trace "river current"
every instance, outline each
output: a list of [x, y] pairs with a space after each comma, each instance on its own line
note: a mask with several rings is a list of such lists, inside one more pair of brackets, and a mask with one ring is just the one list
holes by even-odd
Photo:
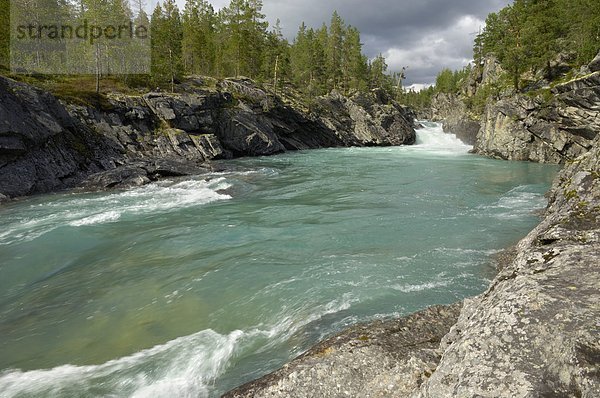
[[558, 168], [531, 163], [498, 161], [468, 154], [470, 148], [432, 122], [418, 131], [417, 145], [401, 147], [328, 149], [294, 152], [271, 157], [239, 159], [224, 162], [228, 171], [190, 178], [171, 179], [129, 190], [98, 193], [64, 193], [34, 197], [0, 206], [0, 397], [39, 396], [185, 397], [212, 397], [273, 370], [319, 341], [353, 323], [404, 315], [434, 304], [450, 303], [483, 292], [494, 274], [492, 256], [524, 236], [538, 221], [537, 212], [547, 204], [543, 196]]

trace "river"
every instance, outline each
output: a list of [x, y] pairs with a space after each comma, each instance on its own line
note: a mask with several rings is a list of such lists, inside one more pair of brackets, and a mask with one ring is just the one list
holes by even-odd
[[60, 193], [21, 200], [0, 206], [0, 397], [36, 396], [211, 397], [273, 370], [319, 341], [353, 323], [404, 315], [434, 304], [449, 303], [483, 292], [494, 274], [492, 256], [524, 236], [539, 221], [536, 213], [546, 205], [544, 194], [557, 170], [556, 166], [492, 160], [467, 153], [469, 148], [431, 122], [418, 131], [417, 145], [401, 147], [328, 149], [294, 152], [276, 156], [223, 161], [227, 171], [196, 177], [167, 180], [134, 189], [99, 193]]

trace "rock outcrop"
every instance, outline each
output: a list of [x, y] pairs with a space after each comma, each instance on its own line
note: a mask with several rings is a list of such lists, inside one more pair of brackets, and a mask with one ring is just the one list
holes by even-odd
[[600, 130], [600, 72], [595, 72], [587, 76], [559, 85], [552, 89], [553, 96], [549, 102], [540, 97], [531, 98], [525, 95], [520, 95], [488, 105], [477, 140], [475, 151], [483, 155], [512, 160], [527, 160], [548, 163], [562, 163], [573, 159], [589, 150], [593, 140]]
[[293, 397], [299, 398], [342, 397], [378, 397], [405, 396], [416, 389], [428, 377], [433, 373], [440, 358], [439, 342], [456, 320], [461, 307], [460, 303], [449, 306], [435, 306], [400, 319], [355, 326], [319, 344], [298, 358], [271, 374], [242, 386], [224, 395], [227, 398]]
[[[562, 163], [571, 160], [588, 151], [600, 129], [600, 71], [596, 71], [557, 86], [544, 93], [535, 96], [525, 95], [512, 95], [495, 102], [488, 103], [483, 117], [474, 152], [487, 156], [511, 160], [525, 160], [548, 163]], [[595, 60], [587, 68], [594, 71]]]
[[464, 102], [459, 96], [453, 94], [439, 93], [432, 98], [431, 113], [432, 121], [441, 121], [444, 132], [455, 134], [460, 140], [469, 145], [475, 145], [478, 132], [480, 128], [480, 122], [470, 115]]
[[382, 146], [410, 144], [414, 144], [416, 136], [412, 130], [414, 126], [414, 116], [408, 108], [401, 106], [390, 98], [383, 90], [376, 90], [368, 94], [357, 93], [348, 98], [334, 91], [329, 95], [318, 99], [315, 107], [325, 125], [331, 130], [348, 146]]
[[438, 93], [432, 97], [430, 113], [432, 121], [437, 121], [442, 122], [444, 132], [454, 134], [466, 144], [475, 146], [477, 142], [477, 137], [482, 126], [482, 116], [478, 106], [473, 106], [474, 99], [481, 95], [480, 90], [485, 91], [495, 84], [500, 78], [503, 72], [498, 62], [493, 56], [485, 59], [482, 64], [477, 67], [472, 69], [471, 72], [462, 83], [461, 88], [458, 93]]
[[106, 143], [104, 139], [68, 113], [64, 106], [53, 96], [48, 93], [25, 84], [0, 77], [0, 199], [65, 188], [75, 185], [85, 176], [105, 169], [109, 165], [104, 163], [105, 158], [119, 158], [119, 152]]
[[157, 92], [134, 96], [111, 94], [97, 107], [63, 103], [49, 93], [0, 76], [0, 200], [72, 187], [82, 184], [87, 188], [100, 189], [141, 185], [165, 176], [178, 176], [200, 173], [211, 167], [207, 162], [215, 159], [242, 156], [270, 155], [290, 150], [328, 147], [412, 144], [415, 139], [413, 115], [406, 109], [377, 92], [346, 98], [336, 93], [317, 99], [318, 105], [312, 113], [299, 101], [291, 101], [291, 94], [275, 96], [265, 91], [248, 79], [227, 79], [210, 88], [202, 78], [189, 79], [179, 86], [176, 93]]

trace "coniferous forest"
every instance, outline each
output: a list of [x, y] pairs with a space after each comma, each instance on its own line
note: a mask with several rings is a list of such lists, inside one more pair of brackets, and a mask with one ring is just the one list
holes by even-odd
[[521, 80], [527, 72], [533, 76], [541, 72], [541, 77], [552, 80], [562, 72], [561, 68], [556, 68], [556, 63], [562, 63], [573, 68], [587, 63], [600, 51], [600, 2], [595, 0], [515, 0], [512, 4], [495, 13], [488, 14], [485, 28], [476, 38], [474, 48], [474, 57], [477, 65], [486, 56], [495, 56], [508, 74], [515, 89], [521, 88]]
[[[58, 0], [35, 0], [35, 8], [66, 17], [75, 22], [86, 20], [101, 21], [103, 17], [120, 20], [132, 21], [137, 25], [149, 26], [151, 33], [151, 73], [147, 75], [114, 77], [129, 85], [152, 87], [172, 85], [188, 75], [200, 75], [218, 78], [241, 76], [280, 87], [293, 82], [306, 97], [320, 95], [335, 89], [345, 93], [377, 87], [385, 87], [392, 91], [400, 87], [401, 75], [389, 76], [384, 57], [380, 55], [370, 60], [363, 54], [360, 33], [357, 28], [347, 24], [338, 13], [334, 12], [328, 24], [324, 23], [320, 28], [309, 27], [302, 23], [291, 43], [283, 35], [279, 22], [270, 27], [262, 11], [262, 0], [231, 0], [230, 4], [217, 12], [207, 0], [187, 0], [183, 9], [179, 9], [175, 0], [165, 0], [157, 5], [150, 16], [145, 12], [143, 0], [136, 0], [131, 6], [124, 0], [84, 0], [73, 2]], [[92, 59], [96, 57], [112, 62], [119, 57], [110, 46], [99, 43], [94, 50], [81, 49], [80, 59]], [[9, 65], [9, 35], [2, 34], [0, 64], [7, 70]], [[8, 1], [3, 0], [1, 19], [8, 21]], [[97, 71], [100, 79], [110, 77], [110, 66]]]

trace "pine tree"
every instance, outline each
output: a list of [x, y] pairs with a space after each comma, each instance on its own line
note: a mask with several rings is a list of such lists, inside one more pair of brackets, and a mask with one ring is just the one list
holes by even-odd
[[345, 85], [348, 89], [361, 90], [359, 91], [366, 90], [368, 78], [368, 69], [367, 58], [362, 53], [362, 44], [360, 41], [360, 32], [356, 28], [349, 26], [346, 32], [343, 48], [343, 72]]
[[168, 81], [171, 87], [171, 91], [174, 91], [174, 85], [175, 81], [180, 79], [183, 74], [183, 67], [181, 57], [181, 46], [183, 33], [180, 15], [175, 0], [165, 0], [163, 7], [158, 4], [153, 13], [151, 22], [152, 36], [152, 75], [154, 80], [158, 83]]
[[272, 31], [268, 32], [264, 48], [262, 66], [263, 66], [262, 77], [266, 80], [272, 82], [275, 92], [279, 90], [290, 76], [291, 72], [290, 61], [290, 47], [288, 42], [284, 39], [280, 25], [280, 21], [278, 19], [275, 26]]
[[334, 11], [331, 20], [329, 31], [327, 47], [327, 69], [329, 81], [331, 82], [332, 88], [337, 88], [342, 79], [343, 46], [345, 26], [343, 21], [337, 12], [338, 11]]
[[388, 67], [382, 54], [380, 54], [371, 61], [369, 68], [369, 72], [370, 88], [384, 88], [386, 84], [386, 72]]

